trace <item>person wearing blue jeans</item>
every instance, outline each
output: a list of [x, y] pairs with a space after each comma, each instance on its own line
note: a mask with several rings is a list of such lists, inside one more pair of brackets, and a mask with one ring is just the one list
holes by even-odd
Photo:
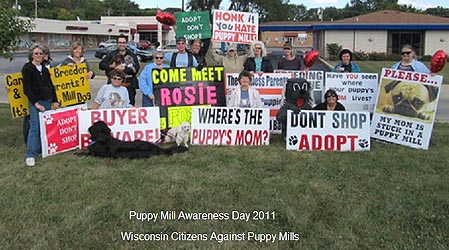
[[55, 108], [59, 107], [59, 103], [57, 101], [56, 92], [51, 80], [49, 70], [43, 64], [44, 54], [43, 56], [44, 47], [40, 45], [33, 45], [28, 54], [28, 62], [22, 67], [23, 84], [24, 92], [27, 97], [29, 102], [30, 118], [29, 123], [30, 127], [27, 140], [27, 147], [25, 157], [25, 162], [27, 166], [31, 167], [35, 166], [35, 159], [41, 151], [40, 124], [39, 123], [39, 112], [43, 112], [52, 108], [52, 106]]

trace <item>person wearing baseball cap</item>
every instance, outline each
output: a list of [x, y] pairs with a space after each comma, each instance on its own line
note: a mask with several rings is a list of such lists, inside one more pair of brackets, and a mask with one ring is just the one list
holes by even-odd
[[242, 72], [244, 63], [248, 57], [248, 55], [238, 55], [238, 52], [236, 44], [230, 44], [229, 46], [228, 44], [226, 55], [220, 55], [218, 54], [213, 50], [212, 46], [209, 47], [208, 54], [212, 56], [212, 57], [218, 64], [223, 66], [224, 68], [224, 72], [227, 73], [238, 73]]
[[301, 61], [300, 57], [296, 57], [296, 52], [293, 48], [291, 43], [290, 42], [286, 42], [283, 47], [283, 54], [282, 58], [278, 63], [278, 69], [283, 70], [300, 70], [303, 68], [303, 64]]
[[169, 62], [171, 68], [178, 68], [193, 67], [197, 67], [198, 63], [196, 59], [192, 54], [187, 52], [186, 45], [186, 41], [185, 37], [179, 36], [181, 37], [176, 37], [176, 46], [178, 51], [177, 52], [167, 53], [164, 55], [164, 61]]

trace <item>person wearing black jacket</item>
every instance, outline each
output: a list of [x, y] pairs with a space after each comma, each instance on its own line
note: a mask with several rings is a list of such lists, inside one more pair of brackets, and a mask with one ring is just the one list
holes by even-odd
[[273, 68], [271, 61], [267, 56], [267, 52], [265, 47], [263, 43], [260, 41], [256, 41], [251, 44], [250, 54], [249, 57], [245, 62], [244, 66], [244, 70], [248, 71], [251, 73], [271, 73], [274, 71]]
[[[114, 69], [116, 69], [121, 72], [125, 73], [125, 78], [122, 86], [126, 87], [128, 91], [130, 103], [131, 105], [135, 106], [135, 101], [136, 91], [139, 87], [138, 83], [137, 74], [140, 68], [140, 65], [137, 57], [131, 50], [127, 49], [127, 37], [122, 34], [117, 38], [117, 49], [108, 53], [106, 57], [102, 59], [99, 65], [100, 69], [105, 71], [105, 73], [108, 78], [108, 84], [112, 83], [109, 77], [109, 73]], [[116, 60], [121, 57], [120, 61]]]
[[43, 65], [44, 55], [44, 47], [40, 45], [35, 45], [31, 47], [28, 56], [29, 63], [28, 61], [22, 68], [23, 85], [24, 92], [29, 102], [30, 119], [29, 124], [30, 126], [27, 141], [27, 147], [25, 157], [25, 162], [27, 166], [31, 167], [35, 166], [35, 159], [42, 150], [41, 148], [39, 116], [39, 112], [43, 112], [52, 108], [58, 108], [59, 104], [57, 100], [56, 91], [51, 79], [49, 69]]

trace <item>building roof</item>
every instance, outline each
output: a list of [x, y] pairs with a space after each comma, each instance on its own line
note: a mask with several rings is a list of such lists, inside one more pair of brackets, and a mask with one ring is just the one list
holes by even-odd
[[367, 14], [339, 20], [331, 23], [346, 24], [402, 24], [449, 24], [449, 18], [442, 17], [424, 14], [420, 14], [414, 13], [404, 12], [389, 10], [385, 10]]
[[449, 18], [430, 15], [387, 10], [386, 10], [366, 14], [336, 21], [328, 22], [276, 22], [264, 23], [259, 26], [260, 31], [300, 31], [323, 30], [449, 30]]

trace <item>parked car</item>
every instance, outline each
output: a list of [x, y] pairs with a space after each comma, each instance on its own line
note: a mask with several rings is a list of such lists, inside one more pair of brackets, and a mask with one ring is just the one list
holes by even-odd
[[[144, 62], [151, 61], [153, 58], [153, 50], [141, 50], [139, 49], [135, 46], [131, 44], [128, 44], [127, 47], [130, 50], [136, 55], [139, 61], [140, 62]], [[104, 48], [100, 48], [95, 51], [95, 57], [101, 59], [102, 59], [110, 52], [117, 49], [117, 45], [110, 45]]]
[[138, 44], [138, 48], [141, 49], [146, 50], [151, 49], [151, 42], [147, 40], [140, 40]]
[[109, 52], [114, 50], [118, 48], [117, 47], [116, 45], [108, 45], [108, 46], [101, 48], [97, 49], [95, 52], [95, 57], [101, 59], [103, 59]]
[[144, 62], [151, 61], [153, 58], [153, 51], [148, 50], [144, 50], [138, 49], [136, 46], [129, 44], [128, 43], [127, 48], [130, 49], [137, 56], [140, 62]]
[[117, 44], [116, 40], [112, 39], [102, 42], [99, 43], [99, 48], [103, 48], [111, 45], [117, 46]]

